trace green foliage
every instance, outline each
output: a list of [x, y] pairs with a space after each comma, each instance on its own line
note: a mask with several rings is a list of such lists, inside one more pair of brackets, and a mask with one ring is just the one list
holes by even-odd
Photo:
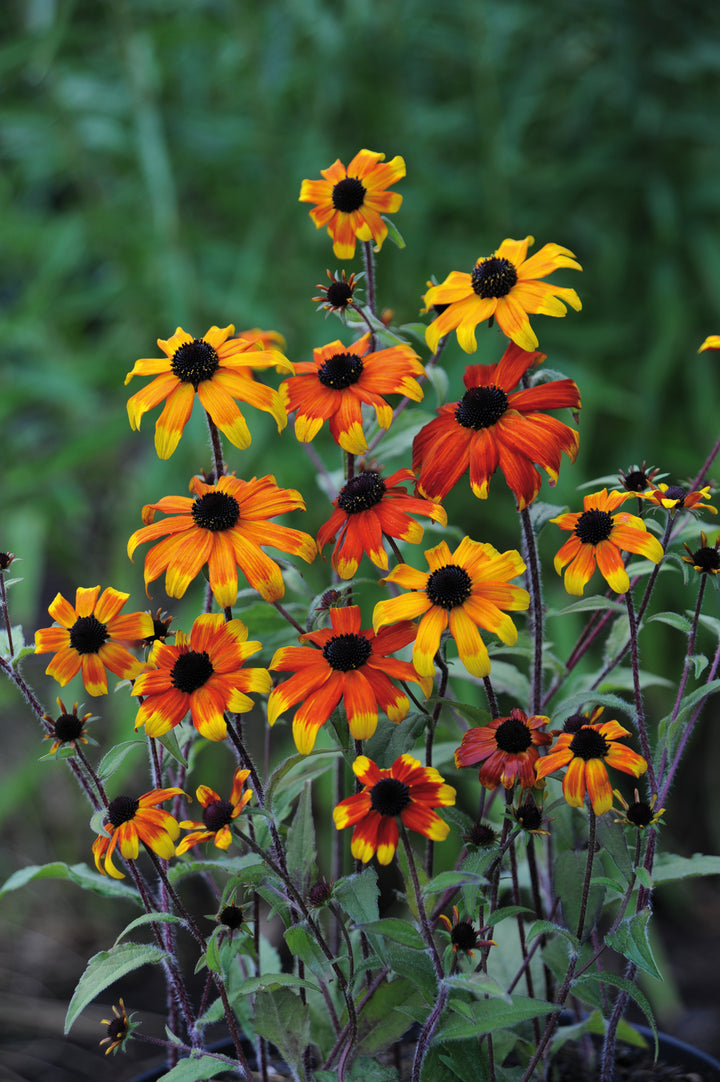
[[99, 952], [90, 959], [77, 984], [75, 991], [68, 1007], [65, 1023], [65, 1033], [67, 1034], [79, 1015], [102, 991], [129, 973], [145, 965], [162, 963], [170, 957], [168, 952], [156, 946], [134, 943], [120, 943], [109, 950]]

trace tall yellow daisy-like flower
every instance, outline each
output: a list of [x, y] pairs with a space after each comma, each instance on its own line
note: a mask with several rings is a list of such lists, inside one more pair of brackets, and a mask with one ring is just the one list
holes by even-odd
[[602, 815], [612, 807], [613, 793], [607, 771], [609, 766], [636, 777], [642, 776], [647, 769], [647, 762], [643, 757], [621, 744], [619, 740], [632, 734], [616, 721], [612, 720], [602, 723], [582, 726], [575, 732], [561, 733], [549, 753], [537, 761], [535, 768], [538, 781], [564, 766], [569, 767], [563, 778], [563, 794], [569, 806], [582, 807], [587, 792], [595, 815]]
[[112, 857], [117, 847], [125, 859], [138, 859], [140, 841], [163, 859], [170, 859], [175, 853], [175, 844], [180, 832], [179, 824], [172, 815], [156, 806], [176, 795], [185, 795], [182, 789], [172, 787], [163, 789], [155, 789], [137, 798], [122, 795], [115, 798], [107, 807], [108, 821], [102, 825], [108, 834], [99, 834], [92, 846], [96, 867], [101, 874], [108, 874], [114, 878], [125, 878], [113, 863]]
[[392, 422], [392, 409], [384, 399], [386, 394], [399, 394], [417, 402], [422, 400], [423, 392], [416, 378], [425, 372], [416, 353], [409, 346], [400, 345], [370, 353], [371, 336], [370, 332], [348, 347], [338, 340], [313, 351], [314, 361], [295, 364], [296, 375], [283, 382], [280, 389], [288, 413], [296, 413], [295, 434], [300, 442], [311, 442], [327, 419], [333, 439], [346, 451], [353, 454], [364, 454], [368, 447], [363, 431], [362, 405], [373, 406], [379, 426], [386, 430]]
[[89, 694], [96, 696], [107, 694], [107, 669], [122, 679], [134, 679], [145, 665], [130, 653], [123, 643], [141, 639], [153, 633], [153, 621], [149, 613], [136, 612], [122, 615], [120, 611], [130, 595], [107, 587], [100, 596], [100, 585], [92, 588], [77, 588], [74, 607], [59, 592], [47, 609], [58, 625], [35, 631], [35, 650], [37, 654], [56, 652], [45, 672], [64, 686], [81, 670], [84, 685]]
[[423, 766], [409, 754], [404, 754], [395, 760], [390, 769], [381, 769], [366, 756], [359, 756], [353, 764], [353, 771], [364, 787], [360, 792], [341, 801], [334, 809], [333, 816], [337, 829], [354, 826], [351, 847], [353, 857], [367, 863], [376, 852], [379, 864], [389, 864], [397, 848], [399, 833], [396, 817], [399, 816], [404, 826], [434, 841], [443, 841], [449, 833], [449, 825], [433, 810], [437, 807], [455, 805], [456, 790], [447, 784], [435, 768]]
[[555, 244], [546, 244], [534, 255], [527, 259], [528, 247], [535, 242], [531, 235], [522, 240], [505, 239], [493, 255], [478, 259], [471, 273], [452, 271], [443, 283], [430, 288], [424, 297], [426, 308], [438, 305], [447, 306], [426, 330], [426, 342], [434, 353], [440, 339], [455, 329], [460, 347], [469, 354], [477, 349], [475, 329], [479, 323], [494, 318], [504, 334], [524, 350], [532, 351], [538, 348], [538, 340], [529, 322], [528, 315], [541, 314], [564, 316], [568, 305], [578, 311], [582, 306], [575, 290], [539, 281], [560, 268], [582, 269], [571, 251]]
[[177, 631], [175, 645], [155, 642], [148, 660], [155, 668], [141, 674], [134, 683], [132, 693], [143, 698], [137, 714], [135, 729], [144, 726], [147, 736], [158, 737], [180, 724], [189, 711], [194, 727], [207, 739], [217, 741], [226, 738], [228, 728], [223, 713], [227, 710], [240, 713], [250, 711], [254, 704], [247, 692], [268, 694], [273, 681], [265, 668], [243, 668], [244, 662], [262, 648], [259, 641], [247, 641], [248, 629], [238, 618], [225, 622], [223, 614], [203, 614], [195, 620], [189, 635]]
[[559, 575], [568, 564], [563, 583], [568, 593], [581, 596], [597, 566], [610, 587], [619, 594], [625, 594], [629, 588], [629, 578], [622, 559], [621, 550], [642, 555], [658, 564], [665, 553], [656, 537], [649, 533], [641, 519], [629, 513], [618, 510], [633, 493], [604, 490], [584, 497], [584, 511], [579, 513], [566, 513], [550, 520], [564, 530], [572, 531], [572, 536], [555, 555], [554, 566]]
[[419, 571], [406, 564], [398, 564], [383, 581], [409, 589], [411, 593], [379, 602], [374, 608], [373, 625], [375, 630], [393, 622], [421, 617], [413, 652], [413, 663], [420, 676], [431, 676], [434, 671], [434, 661], [443, 632], [448, 630], [456, 642], [460, 659], [471, 674], [482, 678], [490, 673], [490, 659], [478, 627], [491, 631], [507, 644], [512, 645], [517, 641], [517, 628], [504, 610], [526, 610], [529, 605], [529, 593], [523, 588], [510, 584], [509, 580], [523, 573], [526, 566], [517, 550], [501, 553], [490, 544], [477, 542], [465, 536], [453, 554], [445, 541], [425, 552], [429, 573]]
[[298, 201], [316, 204], [309, 213], [317, 228], [325, 226], [333, 242], [334, 255], [341, 260], [354, 258], [357, 239], [366, 242], [373, 240], [379, 249], [388, 234], [388, 228], [380, 215], [398, 211], [402, 202], [402, 195], [386, 190], [406, 174], [405, 162], [399, 155], [383, 165], [385, 155], [364, 149], [357, 153], [346, 168], [339, 159], [326, 170], [321, 170], [322, 180], [303, 180]]
[[254, 381], [251, 370], [272, 367], [292, 374], [293, 366], [278, 349], [270, 348], [271, 335], [253, 329], [246, 338], [232, 338], [235, 328], [231, 325], [224, 328], [212, 326], [202, 338], [197, 339], [179, 327], [169, 340], [156, 340], [165, 357], [139, 359], [125, 380], [126, 386], [135, 375], [156, 376], [154, 380], [128, 400], [127, 407], [131, 428], [139, 429], [143, 415], [166, 399], [166, 404], [156, 424], [155, 445], [158, 456], [165, 460], [173, 454], [190, 417], [196, 393], [212, 420], [233, 445], [243, 449], [250, 445], [251, 437], [246, 422], [236, 403], [238, 399], [273, 415], [280, 432], [288, 421], [278, 392]]
[[[223, 475], [215, 485], [206, 484], [196, 477], [189, 484], [194, 497], [169, 496], [143, 508], [143, 521], [147, 524], [133, 533], [128, 542], [128, 555], [131, 559], [138, 545], [164, 537], [163, 541], [147, 552], [144, 573], [146, 587], [166, 572], [165, 589], [170, 597], [181, 597], [206, 563], [210, 585], [218, 605], [226, 609], [236, 602], [239, 566], [249, 583], [265, 600], [274, 601], [284, 596], [284, 584], [279, 565], [264, 553], [261, 546], [269, 546], [298, 556], [310, 563], [317, 553], [315, 541], [304, 532], [270, 523], [269, 519], [296, 509], [305, 509], [304, 499], [296, 490], [279, 488], [271, 475], [246, 481]], [[158, 510], [173, 517], [153, 522]]]

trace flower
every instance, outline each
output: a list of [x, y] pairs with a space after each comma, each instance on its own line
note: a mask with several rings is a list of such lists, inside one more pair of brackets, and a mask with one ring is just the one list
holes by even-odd
[[707, 337], [699, 348], [698, 353], [708, 350], [720, 350], [720, 335], [713, 335]]
[[619, 470], [619, 480], [625, 490], [632, 493], [637, 494], [644, 493], [648, 487], [654, 483], [655, 478], [660, 472], [659, 468], [648, 468], [645, 459], [640, 466], [634, 465], [627, 471]]
[[93, 717], [91, 713], [84, 714], [81, 718], [78, 713], [78, 705], [76, 701], [71, 712], [67, 710], [62, 700], [58, 696], [56, 700], [61, 713], [56, 719], [46, 714], [42, 715], [43, 719], [52, 727], [52, 731], [45, 734], [44, 739], [50, 739], [54, 741], [48, 753], [50, 755], [54, 755], [61, 746], [68, 745], [74, 749], [79, 741], [88, 745], [85, 723]]
[[537, 785], [534, 767], [539, 756], [538, 747], [552, 743], [552, 735], [538, 731], [549, 722], [549, 717], [538, 715], [526, 716], [522, 710], [514, 708], [509, 716], [496, 718], [486, 725], [471, 728], [464, 733], [460, 747], [455, 751], [455, 766], [460, 767], [482, 764], [479, 774], [479, 782], [486, 788], [494, 790], [501, 782], [506, 789], [512, 789], [518, 780], [523, 789], [531, 789]]
[[[263, 552], [261, 546], [268, 546], [297, 555], [310, 563], [317, 552], [314, 540], [307, 533], [270, 523], [268, 519], [305, 506], [303, 498], [296, 490], [279, 488], [271, 475], [246, 481], [225, 475], [213, 486], [193, 477], [190, 486], [195, 498], [170, 496], [143, 507], [143, 521], [147, 524], [133, 533], [128, 542], [128, 555], [131, 559], [138, 545], [168, 535], [165, 540], [147, 552], [144, 570], [146, 587], [166, 571], [165, 588], [170, 597], [182, 597], [190, 584], [207, 562], [210, 585], [218, 605], [226, 609], [235, 603], [238, 586], [237, 567], [242, 570], [251, 586], [266, 600], [275, 601], [284, 595], [284, 585], [279, 566]], [[157, 510], [176, 517], [153, 522]]]
[[447, 403], [438, 410], [438, 416], [420, 430], [413, 442], [413, 469], [419, 474], [417, 489], [422, 495], [432, 499], [443, 499], [469, 468], [471, 489], [478, 498], [487, 499], [490, 478], [499, 466], [522, 509], [534, 500], [540, 488], [541, 476], [533, 464], [537, 463], [546, 471], [553, 485], [558, 479], [562, 451], [574, 462], [579, 444], [578, 433], [542, 410], [565, 408], [579, 409], [581, 404], [579, 390], [570, 379], [552, 381], [510, 393], [528, 369], [545, 359], [543, 353], [527, 353], [511, 342], [498, 365], [473, 365], [466, 368], [464, 382], [467, 389], [460, 402]]
[[0, 572], [7, 570], [17, 557], [14, 553], [4, 551], [0, 553]]
[[453, 554], [445, 541], [424, 553], [431, 572], [423, 573], [406, 564], [398, 564], [383, 581], [409, 589], [411, 593], [376, 603], [372, 623], [375, 631], [389, 623], [421, 617], [413, 652], [413, 663], [420, 676], [431, 676], [442, 633], [448, 629], [456, 642], [460, 659], [471, 674], [480, 677], [487, 676], [491, 668], [488, 653], [478, 630], [479, 626], [493, 632], [506, 644], [513, 645], [517, 639], [517, 628], [503, 610], [526, 610], [529, 604], [529, 593], [524, 589], [510, 584], [509, 580], [521, 574], [526, 566], [516, 550], [501, 553], [490, 544], [476, 542], [465, 536]]
[[381, 769], [366, 756], [359, 756], [353, 764], [353, 771], [364, 787], [360, 792], [343, 800], [334, 808], [333, 817], [337, 829], [354, 826], [351, 847], [352, 857], [367, 863], [376, 852], [379, 864], [389, 864], [396, 850], [399, 836], [396, 818], [399, 815], [404, 826], [434, 841], [445, 840], [450, 828], [433, 809], [440, 806], [449, 806], [455, 803], [456, 790], [447, 784], [435, 768], [423, 766], [408, 753], [397, 758], [389, 769]]
[[264, 332], [252, 331], [248, 339], [232, 338], [235, 328], [230, 325], [224, 328], [212, 326], [201, 339], [194, 338], [179, 326], [169, 340], [158, 339], [157, 343], [166, 358], [144, 358], [137, 361], [125, 380], [126, 386], [135, 375], [157, 377], [128, 400], [127, 409], [131, 427], [138, 431], [143, 415], [165, 399], [166, 404], [156, 423], [155, 445], [158, 456], [167, 460], [175, 451], [191, 413], [196, 393], [210, 418], [234, 446], [244, 449], [250, 445], [251, 437], [244, 417], [236, 403], [236, 398], [273, 415], [280, 432], [288, 421], [278, 392], [247, 378], [253, 368], [275, 367], [290, 373], [294, 367], [276, 348], [256, 348]]
[[357, 240], [367, 242], [374, 240], [379, 250], [389, 231], [380, 215], [398, 211], [402, 202], [402, 196], [386, 189], [406, 175], [404, 158], [397, 156], [384, 165], [385, 155], [364, 149], [357, 153], [346, 168], [338, 159], [327, 170], [320, 170], [324, 180], [303, 180], [298, 201], [317, 204], [309, 213], [317, 228], [325, 226], [333, 242], [334, 255], [340, 259], [353, 259]]
[[580, 513], [566, 513], [550, 520], [562, 529], [574, 532], [555, 555], [554, 566], [559, 575], [568, 564], [564, 577], [564, 585], [568, 593], [581, 596], [597, 565], [610, 587], [618, 594], [625, 594], [629, 588], [629, 579], [620, 552], [626, 551], [643, 555], [656, 564], [663, 558], [663, 546], [647, 529], [640, 518], [618, 509], [632, 494], [604, 490], [584, 496], [584, 511]]
[[613, 790], [613, 794], [619, 801], [622, 807], [622, 811], [614, 822], [633, 826], [640, 830], [650, 825], [661, 823], [665, 808], [660, 808], [656, 812], [655, 808], [658, 797], [658, 793], [654, 793], [649, 803], [640, 799], [639, 792], [635, 788], [633, 802], [629, 805], [618, 790]]
[[711, 498], [711, 491], [708, 485], [699, 490], [689, 491], [681, 486], [669, 486], [663, 482], [658, 485], [652, 485], [651, 490], [639, 494], [640, 498], [649, 500], [673, 514], [678, 510], [704, 510], [716, 515], [718, 510], [707, 503], [700, 502]]
[[619, 740], [632, 734], [616, 721], [612, 720], [602, 723], [583, 726], [575, 733], [561, 733], [552, 749], [536, 763], [536, 773], [538, 781], [564, 766], [568, 766], [562, 782], [564, 798], [571, 807], [582, 807], [587, 791], [595, 815], [601, 815], [611, 809], [613, 796], [606, 765], [639, 778], [647, 769], [647, 762], [643, 757], [621, 744]]
[[687, 545], [683, 543], [688, 555], [681, 557], [683, 561], [693, 566], [696, 571], [705, 574], [717, 575], [720, 571], [720, 535], [717, 536], [713, 546], [709, 546], [706, 534], [701, 530], [701, 547], [693, 552]]
[[425, 374], [416, 352], [406, 345], [399, 345], [369, 353], [372, 336], [369, 332], [348, 347], [338, 340], [313, 351], [314, 361], [295, 364], [296, 375], [281, 384], [280, 391], [288, 413], [296, 412], [295, 435], [300, 442], [311, 442], [327, 419], [333, 439], [350, 454], [364, 454], [368, 449], [363, 430], [362, 404], [374, 407], [378, 425], [386, 430], [392, 422], [392, 410], [383, 396], [389, 394], [398, 394], [420, 402], [424, 393], [414, 377]]
[[273, 725], [281, 713], [301, 702], [293, 720], [293, 736], [298, 750], [305, 755], [312, 750], [319, 730], [342, 699], [353, 739], [368, 739], [376, 731], [379, 709], [383, 710], [390, 720], [397, 723], [407, 715], [409, 707], [408, 697], [394, 685], [393, 680], [412, 681], [419, 684], [428, 696], [433, 683], [420, 678], [411, 663], [387, 656], [410, 644], [416, 634], [414, 625], [406, 621], [392, 629], [375, 634], [369, 629], [361, 629], [361, 615], [359, 605], [329, 609], [331, 627], [302, 634], [298, 641], [314, 645], [277, 649], [269, 669], [296, 673], [272, 691], [268, 703], [268, 723]]
[[121, 795], [110, 802], [107, 811], [109, 821], [102, 825], [108, 833], [98, 835], [92, 847], [97, 870], [114, 878], [125, 878], [111, 860], [117, 846], [125, 859], [134, 860], [138, 858], [140, 841], [163, 859], [170, 859], [175, 853], [175, 844], [180, 832], [179, 824], [174, 817], [156, 806], [176, 795], [185, 795], [182, 789], [174, 788], [154, 789], [138, 798]]
[[231, 822], [238, 817], [252, 797], [252, 790], [243, 791], [244, 784], [250, 774], [250, 770], [237, 768], [234, 775], [232, 789], [229, 800], [224, 800], [212, 789], [201, 784], [196, 791], [196, 796], [204, 809], [202, 822], [186, 820], [180, 822], [179, 827], [193, 831], [181, 840], [177, 846], [175, 854], [179, 856], [198, 843], [212, 839], [216, 847], [224, 850], [228, 849], [232, 841]]
[[64, 687], [81, 669], [84, 686], [90, 695], [97, 696], [107, 694], [107, 670], [122, 679], [133, 679], [145, 666], [120, 643], [141, 639], [152, 634], [153, 623], [149, 613], [137, 612], [119, 615], [130, 595], [107, 587], [100, 596], [100, 585], [92, 588], [77, 588], [74, 607], [58, 592], [47, 610], [56, 622], [55, 626], [35, 631], [35, 650], [37, 654], [56, 652], [45, 672]]
[[566, 717], [562, 729], [552, 729], [551, 733], [553, 737], [558, 735], [562, 732], [574, 734], [582, 727], [595, 724], [604, 712], [605, 707], [601, 705], [597, 705], [584, 713], [576, 712]]
[[246, 659], [261, 649], [261, 643], [256, 641], [247, 642], [248, 629], [240, 619], [224, 620], [223, 614], [203, 614], [195, 620], [189, 635], [177, 632], [175, 645], [158, 642], [153, 647], [148, 661], [155, 667], [141, 674], [134, 683], [132, 694], [143, 697], [135, 723], [136, 729], [144, 725], [146, 735], [157, 738], [181, 723], [189, 711], [194, 727], [206, 738], [215, 741], [223, 740], [227, 734], [224, 710], [242, 713], [251, 710], [254, 704], [246, 692], [268, 693], [273, 685], [269, 672], [262, 668], [241, 668]]
[[542, 807], [537, 805], [533, 798], [530, 794], [522, 803], [518, 803], [517, 808], [513, 807], [512, 811], [515, 821], [525, 832], [537, 835], [541, 835], [550, 836], [550, 831], [543, 829], [543, 811]]
[[319, 284], [315, 287], [320, 290], [323, 295], [311, 299], [319, 304], [319, 308], [325, 309], [327, 315], [332, 311], [344, 312], [352, 304], [354, 293], [357, 283], [357, 277], [354, 273], [347, 277], [344, 268], [341, 275], [331, 273], [329, 268], [326, 272], [331, 284], [327, 286]]
[[458, 906], [452, 906], [452, 920], [444, 914], [440, 914], [438, 918], [443, 924], [450, 935], [453, 953], [461, 952], [470, 958], [474, 957], [474, 948], [481, 947], [488, 947], [497, 944], [492, 940], [480, 940], [480, 931], [476, 930], [471, 922], [467, 920], [460, 920]]
[[415, 544], [420, 542], [424, 532], [423, 527], [409, 515], [414, 514], [424, 515], [445, 526], [447, 522], [447, 514], [439, 504], [409, 496], [402, 482], [415, 480], [410, 469], [400, 469], [385, 479], [378, 470], [362, 469], [344, 485], [333, 505], [335, 509], [330, 518], [320, 529], [317, 540], [318, 548], [321, 553], [324, 546], [339, 535], [331, 557], [331, 565], [342, 579], [353, 578], [364, 553], [378, 568], [388, 570], [388, 558], [383, 542], [384, 536], [396, 538]]
[[531, 314], [565, 316], [568, 304], [577, 311], [582, 307], [576, 290], [538, 281], [560, 268], [582, 269], [571, 251], [555, 244], [547, 244], [527, 260], [528, 247], [535, 242], [531, 235], [522, 240], [505, 239], [493, 255], [479, 259], [470, 273], [452, 271], [443, 283], [429, 289], [424, 298], [426, 309], [439, 303], [448, 305], [426, 330], [426, 340], [430, 349], [435, 353], [440, 339], [455, 329], [460, 347], [469, 354], [477, 349], [475, 328], [482, 321], [496, 319], [503, 333], [521, 348], [530, 351], [537, 349], [538, 341], [527, 317]]
[[112, 1011], [115, 1017], [111, 1019], [102, 1019], [101, 1024], [107, 1027], [106, 1035], [98, 1044], [108, 1044], [105, 1055], [115, 1052], [119, 1049], [124, 1052], [124, 1044], [137, 1024], [132, 1025], [132, 1015], [128, 1018], [123, 999], [119, 997], [118, 1006], [112, 1005]]

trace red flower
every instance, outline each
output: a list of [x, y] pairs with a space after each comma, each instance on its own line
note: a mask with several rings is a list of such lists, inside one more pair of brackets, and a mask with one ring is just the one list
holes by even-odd
[[488, 725], [470, 728], [463, 736], [461, 746], [455, 751], [455, 765], [459, 767], [482, 764], [479, 774], [480, 784], [493, 791], [501, 782], [506, 789], [512, 789], [518, 780], [523, 790], [536, 787], [535, 764], [539, 756], [538, 747], [552, 743], [552, 735], [538, 731], [549, 722], [549, 717], [538, 715], [527, 717], [522, 710], [515, 708], [508, 717], [494, 718]]

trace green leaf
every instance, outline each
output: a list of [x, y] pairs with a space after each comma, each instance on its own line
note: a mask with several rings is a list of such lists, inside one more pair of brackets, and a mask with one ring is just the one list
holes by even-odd
[[136, 889], [127, 884], [92, 871], [87, 865], [80, 863], [71, 866], [61, 862], [54, 862], [44, 865], [34, 865], [19, 870], [9, 877], [0, 890], [0, 897], [9, 892], [23, 887], [37, 879], [64, 879], [69, 880], [85, 889], [106, 897], [118, 897], [141, 904], [141, 899]]
[[119, 743], [104, 755], [98, 766], [97, 771], [99, 777], [103, 781], [110, 777], [116, 771], [127, 755], [136, 748], [146, 748], [146, 740], [142, 738]]
[[159, 741], [171, 757], [177, 761], [182, 766], [188, 768], [188, 762], [182, 753], [179, 744], [177, 736], [174, 730], [171, 730], [161, 736], [154, 738]]
[[438, 366], [427, 368], [427, 377], [435, 392], [437, 400], [437, 406], [441, 407], [447, 399], [449, 387], [449, 379], [446, 371], [442, 368]]
[[590, 596], [579, 600], [559, 610], [553, 610], [552, 615], [565, 615], [578, 612], [606, 610], [625, 614], [627, 610], [624, 603], [600, 596]]
[[406, 921], [398, 918], [385, 918], [362, 925], [362, 930], [369, 935], [379, 934], [384, 938], [416, 950], [425, 950], [425, 945], [417, 929]]
[[648, 924], [650, 917], [650, 910], [646, 909], [641, 912], [623, 920], [614, 933], [608, 933], [605, 937], [606, 944], [629, 960], [634, 963], [643, 971], [660, 981], [664, 978], [657, 968], [649, 941], [648, 930]]
[[288, 871], [294, 884], [303, 897], [310, 886], [318, 877], [316, 862], [317, 853], [311, 794], [312, 789], [310, 781], [306, 781], [301, 791], [296, 811], [288, 831], [286, 853]]
[[206, 1054], [192, 1052], [190, 1057], [182, 1059], [179, 1063], [168, 1072], [158, 1076], [158, 1082], [197, 1082], [212, 1078], [222, 1072], [227, 1072], [229, 1068], [228, 1062]]
[[[353, 1062], [351, 1069], [345, 1075], [346, 1082], [397, 1082], [398, 1075], [395, 1068], [381, 1064], [375, 1060], [362, 1056]], [[337, 1082], [338, 1076], [338, 1071], [315, 1070], [312, 1075], [316, 1082]], [[404, 1021], [407, 1028], [407, 1021], [405, 1017]]]
[[319, 946], [314, 936], [310, 933], [304, 921], [303, 923], [293, 925], [285, 930], [284, 938], [291, 953], [300, 960], [313, 971], [323, 973], [329, 965], [329, 961]]
[[638, 1005], [645, 1015], [653, 1032], [655, 1040], [655, 1057], [658, 1053], [658, 1035], [655, 1021], [650, 1004], [643, 992], [634, 983], [614, 974], [603, 972], [585, 974], [575, 980], [572, 986], [578, 989], [585, 985], [610, 984], [627, 993]]
[[437, 995], [437, 980], [432, 962], [427, 952], [419, 950], [409, 950], [405, 947], [390, 940], [385, 940], [385, 951], [381, 955], [396, 975], [407, 977], [423, 996], [427, 1003], [434, 1005]]
[[457, 990], [467, 992], [476, 998], [501, 998], [507, 1003], [511, 1003], [512, 997], [493, 977], [485, 973], [475, 971], [468, 973], [458, 974], [446, 977], [442, 983], [452, 991]]
[[709, 663], [709, 659], [703, 654], [696, 654], [688, 657], [687, 660], [694, 666], [694, 675], [695, 679], [699, 679], [703, 672], [707, 667]]
[[382, 214], [382, 219], [386, 226], [388, 231], [388, 238], [400, 249], [406, 248], [406, 243], [403, 238], [393, 220]]
[[374, 867], [369, 866], [360, 873], [343, 878], [336, 883], [333, 889], [333, 896], [346, 914], [356, 923], [361, 924], [378, 919], [378, 907], [379, 889], [377, 879], [377, 873]]
[[652, 615], [647, 618], [647, 622], [659, 621], [681, 631], [688, 636], [692, 628], [692, 623], [688, 618], [673, 612], [660, 612]]
[[254, 1024], [256, 1032], [276, 1046], [281, 1055], [299, 1078], [305, 1079], [303, 1056], [310, 1039], [310, 1022], [308, 1005], [303, 1003], [299, 996], [288, 987], [260, 990], [255, 997], [254, 1016]]
[[64, 1031], [66, 1035], [81, 1012], [106, 988], [127, 974], [147, 964], [157, 964], [164, 961], [170, 957], [169, 953], [156, 946], [146, 944], [124, 943], [109, 950], [98, 953], [90, 959], [77, 985], [67, 1011]]
[[556, 1005], [540, 1000], [514, 995], [509, 1003], [504, 999], [490, 999], [483, 1001], [482, 1010], [476, 1008], [473, 1013], [474, 1017], [470, 1020], [457, 1012], [451, 999], [447, 1012], [441, 1021], [434, 1038], [435, 1042], [470, 1038], [493, 1032], [498, 1029], [508, 1028], [535, 1017], [539, 1017], [560, 1010]]
[[173, 923], [185, 925], [185, 920], [177, 915], [169, 913], [160, 912], [151, 914], [146, 913], [132, 921], [116, 938], [114, 946], [116, 947], [128, 933], [139, 927], [151, 924], [164, 923]]
[[375, 1055], [402, 1037], [408, 1027], [407, 1015], [395, 1009], [399, 1003], [406, 1004], [412, 1002], [419, 1005], [421, 1001], [419, 992], [406, 977], [393, 980], [381, 983], [364, 1004], [358, 1019], [359, 1030], [358, 1037], [358, 1046], [369, 1055]]
[[545, 920], [537, 920], [526, 930], [526, 939], [529, 944], [537, 935], [560, 935], [568, 941], [573, 952], [579, 951], [579, 943], [576, 936], [570, 933], [568, 929], [564, 927]]
[[653, 880], [656, 886], [664, 883], [682, 880], [692, 877], [720, 875], [720, 856], [695, 853], [692, 857], [684, 857], [671, 854], [659, 854], [656, 860], [653, 873]]
[[262, 990], [272, 989], [280, 987], [297, 988], [304, 988], [319, 992], [319, 986], [315, 983], [288, 973], [271, 973], [247, 978], [238, 985], [233, 991], [233, 998], [254, 994]]

